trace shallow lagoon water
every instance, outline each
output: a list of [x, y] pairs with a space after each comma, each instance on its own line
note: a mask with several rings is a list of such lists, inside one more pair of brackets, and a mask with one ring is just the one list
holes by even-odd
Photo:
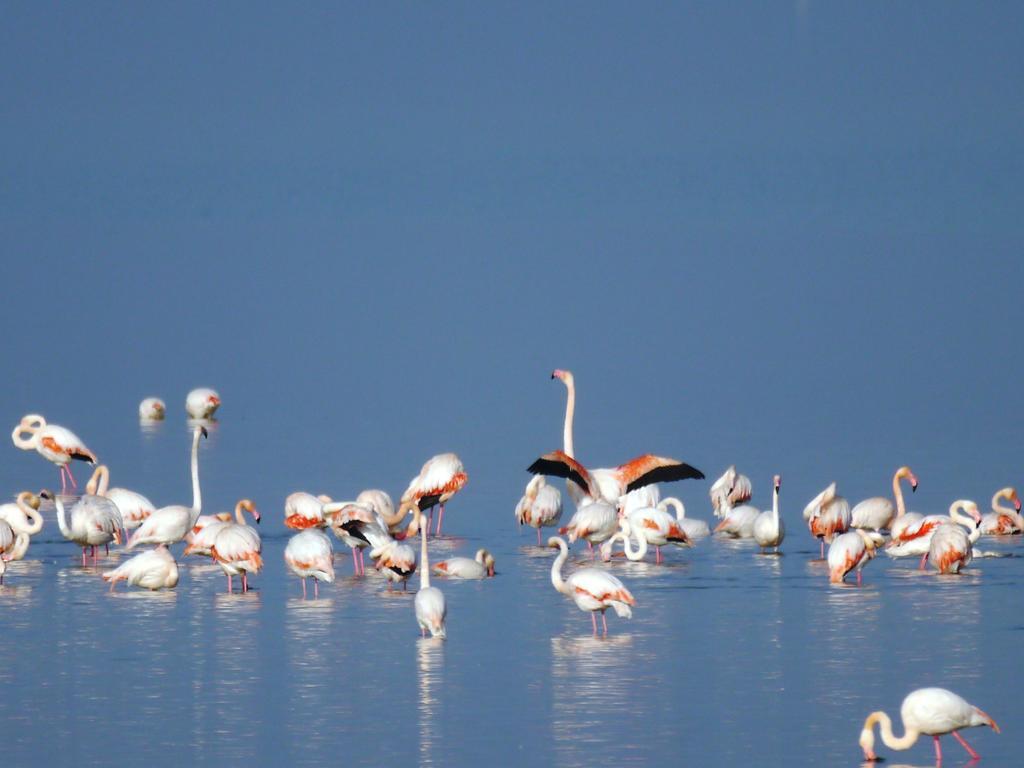
[[[552, 589], [548, 578], [554, 551], [536, 548], [533, 529], [516, 530], [511, 514], [519, 491], [517, 470], [503, 489], [477, 488], [451, 502], [445, 522], [448, 535], [430, 546], [433, 560], [487, 546], [497, 557], [498, 577], [481, 583], [437, 579], [449, 602], [448, 642], [420, 639], [412, 611], [416, 577], [407, 591], [388, 592], [379, 574], [355, 580], [347, 550], [337, 546], [338, 583], [322, 586], [320, 600], [302, 600], [299, 582], [285, 572], [282, 555], [289, 533], [281, 524], [284, 494], [298, 486], [259, 499], [266, 566], [249, 594], [226, 594], [225, 576], [205, 559], [183, 559], [181, 583], [173, 592], [109, 591], [97, 573], [122, 559], [119, 553], [83, 569], [78, 549], [61, 538], [51, 510], [25, 561], [12, 564], [0, 593], [7, 663], [0, 667], [0, 714], [9, 764], [321, 764], [327, 760], [352, 764], [541, 764], [564, 765], [673, 763], [728, 766], [759, 764], [768, 756], [791, 765], [857, 765], [859, 727], [867, 712], [881, 707], [895, 714], [905, 693], [924, 685], [948, 686], [992, 714], [1003, 728], [1002, 736], [977, 729], [966, 735], [990, 766], [1017, 765], [1024, 738], [1015, 694], [1021, 689], [1020, 642], [1024, 639], [1019, 584], [1024, 562], [1024, 542], [984, 540], [983, 547], [1007, 556], [980, 560], [961, 578], [917, 572], [916, 561], [878, 558], [866, 567], [863, 588], [831, 586], [798, 514], [804, 502], [782, 497], [789, 529], [782, 556], [760, 555], [751, 543], [711, 539], [690, 550], [666, 549], [666, 564], [616, 562], [610, 566], [639, 600], [631, 622], [609, 615], [610, 637], [592, 638], [589, 617]], [[133, 435], [125, 425], [115, 483], [140, 489], [159, 503], [187, 502], [186, 430], [170, 422]], [[224, 439], [232, 427], [217, 425], [200, 459], [206, 510], [229, 508], [233, 490], [252, 469], [234, 461]], [[57, 472], [27, 453], [2, 471], [7, 488], [53, 482]], [[671, 488], [687, 501], [691, 516], [711, 519], [704, 482]], [[932, 745], [923, 739], [908, 753], [879, 749], [892, 763], [932, 764]], [[280, 475], [301, 474], [302, 453], [297, 450], [275, 468]], [[946, 744], [947, 765], [963, 764], [960, 746]], [[264, 472], [249, 485], [281, 482]], [[586, 560], [577, 546], [569, 564]]]

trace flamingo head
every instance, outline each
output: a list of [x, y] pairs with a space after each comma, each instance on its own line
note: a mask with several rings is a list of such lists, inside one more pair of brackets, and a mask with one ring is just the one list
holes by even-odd
[[912, 492], [916, 492], [918, 481], [916, 477], [909, 466], [902, 466], [897, 471], [896, 476], [900, 479], [907, 479], [910, 483]]
[[53, 492], [47, 489], [42, 489], [37, 493], [38, 498], [43, 500], [50, 501], [54, 500], [54, 496]]
[[1015, 509], [1018, 513], [1021, 512], [1022, 506], [1021, 500], [1018, 495], [1016, 489], [1011, 489], [1011, 492], [1009, 496], [1009, 500], [1013, 503]]
[[570, 386], [574, 383], [573, 375], [570, 371], [555, 369], [551, 375], [551, 379], [560, 379], [566, 386]]
[[248, 511], [253, 516], [254, 520], [257, 525], [260, 523], [261, 516], [253, 501], [250, 499], [241, 499], [237, 505], [237, 509]]
[[489, 577], [494, 577], [496, 572], [495, 569], [495, 558], [489, 552], [485, 558], [484, 563]]
[[964, 509], [967, 513], [976, 523], [976, 527], [981, 525], [982, 521], [982, 517], [977, 505], [975, 502], [969, 502], [964, 505]]

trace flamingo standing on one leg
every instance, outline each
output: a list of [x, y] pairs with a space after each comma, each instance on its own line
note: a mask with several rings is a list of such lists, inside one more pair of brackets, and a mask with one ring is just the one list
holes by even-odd
[[55, 424], [47, 424], [45, 418], [36, 414], [25, 415], [11, 433], [14, 445], [23, 450], [35, 450], [45, 458], [58, 466], [60, 472], [62, 493], [66, 492], [68, 479], [73, 488], [78, 488], [69, 465], [72, 460], [81, 460], [95, 465], [96, 455], [85, 446], [84, 442], [70, 430]]
[[432, 510], [434, 506], [440, 505], [439, 517], [434, 535], [439, 536], [441, 532], [445, 503], [463, 488], [468, 480], [468, 476], [460, 459], [453, 453], [445, 453], [430, 458], [422, 467], [419, 474], [411, 480], [408, 487], [401, 497], [399, 509], [399, 520], [403, 519], [408, 511], [415, 507], [422, 511]]
[[284, 553], [284, 559], [290, 570], [302, 579], [303, 599], [307, 596], [306, 577], [312, 577], [314, 581], [314, 597], [318, 599], [318, 584], [320, 580], [331, 583], [336, 579], [333, 564], [333, 545], [325, 533], [317, 528], [310, 528], [295, 535], [289, 540]]
[[953, 692], [940, 688], [922, 688], [909, 693], [902, 703], [900, 713], [905, 735], [898, 737], [893, 734], [891, 718], [883, 711], [872, 712], [865, 720], [859, 741], [866, 761], [875, 761], [879, 759], [874, 751], [874, 724], [879, 723], [882, 740], [889, 749], [902, 750], [910, 748], [922, 734], [933, 736], [937, 764], [942, 765], [942, 753], [939, 736], [951, 733], [958, 740], [974, 761], [981, 757], [958, 732], [962, 728], [989, 726], [998, 734], [1001, 730], [991, 717]]

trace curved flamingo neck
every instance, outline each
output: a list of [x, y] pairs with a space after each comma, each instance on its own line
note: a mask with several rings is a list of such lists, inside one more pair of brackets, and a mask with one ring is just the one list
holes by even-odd
[[1017, 512], [1014, 508], [1001, 505], [999, 500], [1009, 499], [1014, 492], [1013, 488], [1005, 488], [996, 492], [992, 498], [991, 506], [992, 510], [1000, 514], [1011, 516], [1016, 516]]
[[250, 505], [252, 504], [247, 500], [241, 500], [236, 504], [235, 511], [235, 517], [239, 525], [246, 525], [244, 514], [246, 510], [255, 518], [255, 514]]
[[667, 497], [658, 502], [658, 508], [666, 512], [668, 507], [672, 507], [675, 513], [676, 519], [680, 521], [685, 519], [686, 511], [683, 503], [678, 497]]
[[894, 475], [892, 482], [893, 491], [897, 509], [897, 517], [904, 515], [906, 511], [905, 504], [900, 482], [901, 476], [901, 470], [898, 470]]
[[[905, 727], [905, 734], [901, 737], [896, 737], [893, 732], [891, 718], [883, 711], [875, 711], [867, 719], [864, 726], [864, 732], [872, 733], [873, 726], [877, 722], [880, 726], [879, 731], [883, 742], [888, 748], [896, 750], [906, 750], [915, 743], [919, 736], [918, 731]], [[873, 733], [871, 739], [873, 744]]]
[[563, 539], [557, 539], [560, 552], [553, 563], [551, 570], [551, 581], [556, 590], [564, 594], [571, 594], [571, 589], [566, 583], [561, 574], [562, 567], [568, 556], [568, 547]]
[[623, 541], [623, 548], [627, 558], [632, 561], [638, 561], [643, 559], [647, 553], [648, 545], [647, 540], [642, 531], [637, 531], [636, 534], [638, 547], [636, 551], [632, 549], [632, 526], [625, 520], [621, 523], [622, 531], [620, 535]]
[[67, 538], [71, 538], [71, 531], [68, 525], [66, 517], [65, 507], [60, 497], [54, 494], [54, 499], [57, 515], [58, 526], [62, 534]]
[[15, 537], [15, 542], [12, 548], [4, 557], [8, 560], [19, 560], [23, 558], [29, 546], [30, 538], [29, 534], [25, 532], [18, 532]]
[[[19, 493], [16, 503], [19, 508], [26, 516], [31, 521], [24, 532], [30, 535], [34, 535], [42, 530], [43, 524], [43, 518], [36, 507], [33, 507], [30, 500], [35, 498], [35, 495], [27, 491]], [[38, 498], [35, 502], [38, 503]]]
[[573, 425], [576, 395], [574, 379], [567, 380], [562, 379], [567, 389], [567, 396], [563, 436], [563, 450], [569, 457], [574, 458]]
[[87, 494], [105, 496], [107, 492], [109, 483], [109, 468], [105, 465], [98, 465], [87, 484], [86, 489]]
[[[30, 450], [36, 448], [38, 440], [37, 429], [31, 428], [23, 424], [18, 424], [11, 433], [12, 440], [15, 446], [23, 450]], [[21, 437], [26, 433], [30, 436], [26, 438]]]

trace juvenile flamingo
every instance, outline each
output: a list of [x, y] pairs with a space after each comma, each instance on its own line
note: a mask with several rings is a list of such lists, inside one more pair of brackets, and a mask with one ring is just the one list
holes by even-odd
[[977, 760], [981, 757], [958, 732], [962, 728], [989, 726], [998, 734], [1001, 730], [991, 717], [953, 692], [940, 688], [922, 688], [912, 692], [903, 700], [900, 712], [905, 735], [898, 737], [893, 734], [891, 718], [883, 711], [872, 712], [864, 722], [859, 741], [866, 761], [875, 761], [879, 759], [874, 751], [874, 724], [879, 723], [882, 740], [889, 749], [902, 750], [910, 748], [922, 734], [933, 736], [937, 765], [942, 764], [942, 753], [939, 736], [951, 733], [969, 754], [972, 760]]
[[81, 460], [95, 465], [96, 455], [87, 448], [82, 440], [70, 430], [54, 424], [48, 425], [44, 417], [35, 413], [24, 416], [12, 432], [12, 439], [15, 446], [23, 450], [35, 450], [42, 456], [58, 466], [61, 480], [62, 493], [66, 492], [68, 479], [73, 488], [78, 488], [69, 465], [72, 460]]

